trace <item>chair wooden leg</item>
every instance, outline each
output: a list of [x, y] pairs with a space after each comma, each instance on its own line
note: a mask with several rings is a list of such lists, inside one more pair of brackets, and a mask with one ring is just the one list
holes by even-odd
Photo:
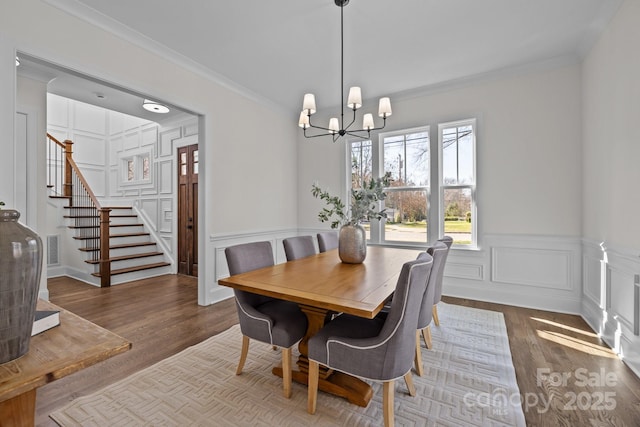
[[437, 305], [433, 305], [432, 312], [433, 319], [436, 326], [440, 326], [437, 309]]
[[249, 337], [243, 335], [242, 346], [241, 354], [240, 356], [240, 360], [236, 371], [236, 375], [240, 375], [242, 372], [243, 367], [245, 363], [248, 352], [249, 346], [249, 341], [250, 341]]
[[412, 380], [411, 372], [408, 372], [404, 377], [405, 382], [409, 392], [410, 396], [414, 397], [416, 394], [416, 390]]
[[317, 396], [318, 391], [319, 375], [319, 364], [313, 360], [309, 360], [308, 385], [308, 413], [315, 414], [316, 410]]
[[394, 427], [394, 381], [392, 380], [383, 383], [383, 409], [384, 427]]
[[291, 384], [292, 380], [291, 361], [291, 348], [282, 348], [282, 358], [283, 380], [283, 390], [285, 398], [291, 398]]
[[421, 376], [423, 375], [423, 368], [421, 356], [420, 330], [416, 330], [416, 335], [415, 356], [415, 368], [418, 375]]
[[423, 329], [422, 328], [422, 333], [426, 348], [431, 350], [432, 346], [432, 341], [430, 325]]

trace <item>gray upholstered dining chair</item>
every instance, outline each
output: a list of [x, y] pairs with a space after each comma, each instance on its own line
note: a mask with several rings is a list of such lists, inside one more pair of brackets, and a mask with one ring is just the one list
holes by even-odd
[[[234, 289], [240, 326], [243, 337], [240, 360], [235, 375], [241, 374], [247, 357], [250, 338], [282, 348], [283, 390], [285, 397], [289, 398], [291, 394], [291, 349], [305, 334], [307, 327], [307, 319], [296, 303]], [[265, 267], [274, 265], [273, 251], [270, 242], [265, 241], [237, 245], [225, 248], [225, 252], [230, 274], [235, 275]]]
[[393, 403], [395, 379], [403, 377], [411, 395], [415, 395], [411, 374], [414, 355], [416, 326], [423, 298], [433, 261], [430, 255], [422, 252], [416, 260], [405, 263], [402, 268], [397, 283], [394, 297], [388, 315], [370, 319], [344, 314], [327, 324], [308, 341], [309, 372], [308, 403], [308, 413], [315, 414], [319, 379], [319, 365], [364, 378], [383, 382], [383, 408], [385, 427], [394, 425]]
[[436, 284], [436, 288], [434, 298], [432, 313], [434, 323], [436, 326], [440, 326], [437, 309], [437, 304], [441, 301], [442, 293], [444, 266], [448, 257], [449, 251], [451, 247], [453, 242], [453, 238], [446, 235], [437, 241], [444, 243], [447, 247], [447, 251], [443, 263], [442, 267], [439, 272]]
[[438, 276], [444, 267], [445, 262], [448, 249], [445, 243], [439, 241], [434, 245], [426, 249], [428, 253], [433, 259], [433, 264], [427, 284], [420, 310], [417, 324], [415, 346], [415, 368], [419, 376], [423, 376], [423, 367], [421, 353], [420, 334], [423, 337], [425, 344], [429, 350], [432, 346], [432, 342], [430, 326], [433, 319], [433, 303], [437, 285]]
[[321, 232], [317, 233], [317, 236], [319, 251], [321, 253], [338, 248], [339, 243], [338, 236], [338, 232], [334, 231], [327, 231], [325, 232]]
[[314, 255], [317, 253], [314, 242], [313, 236], [308, 235], [306, 236], [301, 236], [286, 238], [283, 241], [284, 248], [287, 261], [290, 261]]

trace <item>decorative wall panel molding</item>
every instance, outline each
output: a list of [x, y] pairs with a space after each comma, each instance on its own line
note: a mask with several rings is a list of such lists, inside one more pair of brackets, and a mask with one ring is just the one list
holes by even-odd
[[[585, 266], [583, 282], [582, 316], [593, 329], [600, 334], [604, 341], [615, 351], [623, 357], [623, 361], [640, 377], [640, 338], [635, 334], [640, 327], [640, 292], [636, 284], [636, 275], [640, 274], [640, 258], [631, 250], [624, 248], [619, 248], [607, 242], [598, 242], [583, 238], [582, 249], [584, 258], [589, 265]], [[600, 302], [593, 296], [597, 289], [601, 290]], [[600, 274], [598, 274], [598, 265], [600, 265]]]
[[167, 130], [160, 132], [160, 147], [159, 154], [162, 158], [162, 156], [173, 156], [173, 140], [181, 137], [181, 132], [179, 128], [176, 129]]
[[559, 250], [504, 247], [492, 247], [491, 252], [492, 282], [510, 283], [528, 286], [572, 290], [572, 279], [571, 275], [572, 263], [572, 254], [567, 251]]
[[592, 303], [601, 308], [605, 308], [607, 291], [606, 286], [607, 281], [606, 276], [607, 273], [606, 266], [601, 259], [585, 253], [583, 256], [583, 289], [584, 297], [590, 299]]
[[107, 113], [105, 109], [88, 104], [77, 102], [72, 102], [71, 104], [73, 113], [71, 126], [77, 131], [90, 133], [98, 135], [107, 135]]
[[444, 272], [445, 277], [462, 279], [477, 280], [481, 281], [484, 280], [484, 266], [481, 264], [464, 263], [451, 261], [448, 260]]
[[89, 166], [98, 166], [102, 167], [106, 166], [107, 139], [107, 135], [97, 136], [93, 136], [75, 132], [71, 136], [73, 143], [73, 157], [76, 163], [82, 168], [86, 165]]
[[174, 176], [173, 169], [173, 159], [166, 159], [157, 162], [159, 173], [159, 194], [172, 194], [174, 190], [173, 185], [173, 180]]

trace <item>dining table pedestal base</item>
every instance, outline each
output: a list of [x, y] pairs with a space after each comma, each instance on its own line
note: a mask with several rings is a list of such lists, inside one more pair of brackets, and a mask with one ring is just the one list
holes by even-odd
[[[329, 393], [345, 398], [351, 403], [359, 406], [366, 407], [373, 396], [373, 389], [369, 384], [356, 377], [340, 372], [335, 371], [324, 366], [320, 365], [319, 374], [319, 389], [325, 392]], [[292, 370], [292, 380], [308, 386], [308, 340], [321, 329], [324, 325], [328, 309], [301, 304], [299, 304], [300, 308], [307, 317], [308, 323], [306, 334], [299, 343], [298, 348], [300, 352], [297, 362], [298, 370]], [[276, 375], [282, 377], [282, 367], [278, 366], [273, 368], [272, 372]]]
[[[326, 378], [319, 377], [319, 389], [325, 392], [347, 399], [351, 403], [363, 407], [367, 406], [373, 396], [373, 388], [367, 383], [353, 376], [344, 373], [331, 370]], [[308, 373], [295, 370], [292, 373], [292, 380], [304, 385], [308, 385]], [[282, 366], [273, 367], [272, 373], [282, 378]]]

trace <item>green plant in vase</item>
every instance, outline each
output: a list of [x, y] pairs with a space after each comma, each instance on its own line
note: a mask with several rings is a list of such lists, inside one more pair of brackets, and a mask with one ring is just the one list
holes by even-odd
[[327, 191], [322, 189], [314, 183], [311, 191], [313, 196], [322, 200], [328, 205], [318, 213], [318, 219], [322, 222], [330, 221], [333, 229], [340, 227], [339, 246], [339, 254], [342, 261], [348, 263], [362, 263], [366, 256], [366, 235], [361, 223], [368, 220], [386, 218], [386, 209], [379, 210], [379, 202], [386, 198], [385, 188], [389, 186], [392, 180], [389, 171], [384, 176], [364, 182], [361, 188], [352, 188], [350, 194], [350, 201], [348, 209], [340, 197], [332, 195]]

